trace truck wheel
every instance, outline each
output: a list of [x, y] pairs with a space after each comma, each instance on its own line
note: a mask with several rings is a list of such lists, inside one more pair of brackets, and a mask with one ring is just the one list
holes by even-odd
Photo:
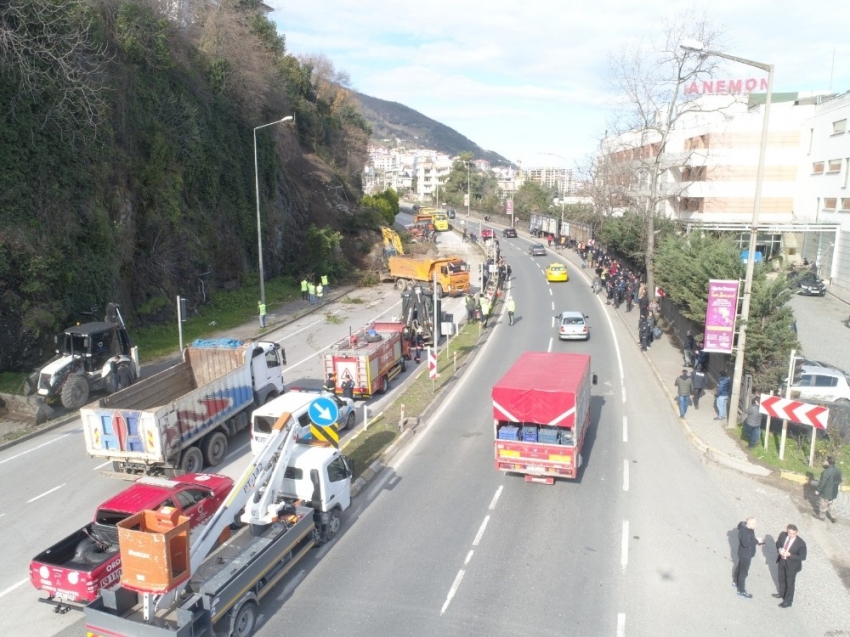
[[406, 360], [404, 356], [402, 356], [400, 364], [400, 369], [402, 373], [406, 371]]
[[388, 379], [386, 375], [384, 375], [381, 379], [380, 389], [379, 387], [378, 393], [385, 394], [386, 394], [389, 388], [389, 383]]
[[228, 450], [228, 441], [226, 436], [219, 430], [208, 435], [204, 440], [202, 444], [203, 455], [207, 465], [211, 467], [219, 465], [224, 459]]
[[412, 291], [416, 285], [416, 282], [413, 280], [406, 280], [405, 285], [406, 283], [406, 289]]
[[86, 404], [89, 394], [89, 387], [87, 381], [81, 375], [71, 375], [65, 382], [62, 387], [61, 394], [61, 400], [62, 404], [66, 409], [77, 410]]
[[355, 424], [356, 419], [356, 415], [354, 411], [351, 411], [348, 415], [346, 419], [345, 424], [343, 428], [344, 430], [348, 430], [352, 428]]
[[396, 289], [400, 291], [404, 291], [405, 290], [407, 286], [405, 280], [401, 278], [400, 278], [396, 280], [395, 285]]
[[253, 633], [257, 618], [257, 606], [255, 602], [251, 601], [246, 601], [239, 609], [233, 621], [231, 634], [235, 637], [250, 637]]
[[341, 524], [338, 510], [333, 510], [328, 513], [328, 517], [326, 537], [326, 541], [328, 542], [332, 540], [340, 530]]
[[196, 447], [192, 446], [184, 450], [180, 462], [180, 474], [198, 473], [203, 467], [203, 453]]

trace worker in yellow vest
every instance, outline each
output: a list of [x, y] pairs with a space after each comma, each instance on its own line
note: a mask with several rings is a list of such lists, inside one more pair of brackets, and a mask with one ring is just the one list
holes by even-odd
[[259, 318], [260, 327], [265, 329], [266, 325], [266, 305], [262, 300], [258, 302]]
[[308, 283], [308, 290], [309, 304], [312, 305], [316, 303], [316, 286], [312, 283]]
[[322, 275], [321, 278], [321, 283], [326, 293], [328, 290], [328, 276], [326, 275]]
[[301, 292], [302, 300], [307, 301], [309, 300], [308, 291], [308, 282], [305, 277], [301, 282]]
[[320, 283], [316, 286], [316, 290], [317, 304], [321, 305], [323, 300], [324, 289], [323, 285]]

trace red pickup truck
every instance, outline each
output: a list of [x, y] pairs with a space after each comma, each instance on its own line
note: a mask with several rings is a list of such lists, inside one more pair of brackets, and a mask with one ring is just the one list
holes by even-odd
[[116, 523], [142, 510], [155, 510], [167, 506], [179, 509], [183, 515], [190, 517], [193, 528], [206, 522], [218, 508], [232, 488], [233, 482], [229, 477], [213, 474], [188, 474], [169, 479], [143, 477], [124, 491], [104, 502], [97, 508], [92, 522], [61, 540], [35, 557], [30, 564], [30, 579], [35, 588], [46, 592], [49, 597], [38, 600], [55, 606], [54, 612], [68, 612], [71, 603], [86, 604], [96, 599], [101, 589], [111, 587], [120, 581], [121, 567]]

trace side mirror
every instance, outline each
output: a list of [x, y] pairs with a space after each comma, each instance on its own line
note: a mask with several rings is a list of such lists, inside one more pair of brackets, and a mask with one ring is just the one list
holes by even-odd
[[598, 383], [598, 378], [596, 373], [593, 373], [592, 376], [592, 385], [596, 386]]

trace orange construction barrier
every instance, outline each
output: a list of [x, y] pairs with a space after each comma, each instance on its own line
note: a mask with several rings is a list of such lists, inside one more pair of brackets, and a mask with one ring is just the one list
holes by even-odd
[[166, 593], [189, 579], [189, 542], [190, 518], [180, 515], [179, 510], [169, 507], [164, 507], [158, 511], [144, 510], [116, 524], [119, 535], [119, 547], [122, 565], [121, 584], [128, 589], [145, 593]]

